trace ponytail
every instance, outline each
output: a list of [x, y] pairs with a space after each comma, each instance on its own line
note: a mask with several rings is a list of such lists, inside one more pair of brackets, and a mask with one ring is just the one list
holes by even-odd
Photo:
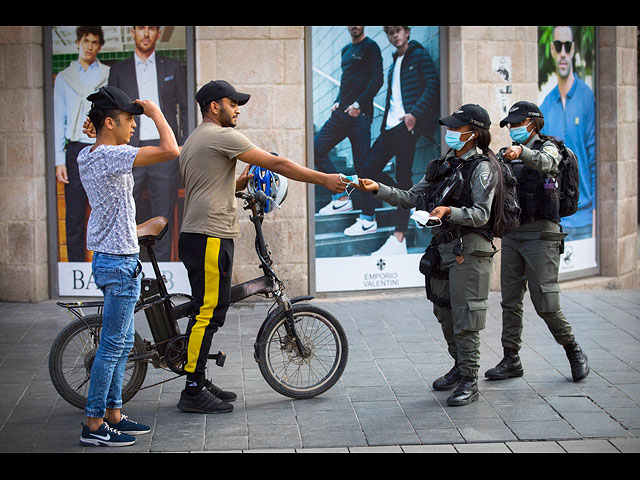
[[495, 189], [494, 196], [492, 203], [489, 224], [495, 236], [501, 237], [505, 226], [503, 204], [504, 206], [503, 176], [502, 167], [496, 155], [490, 147], [491, 137], [489, 130], [483, 129], [475, 129], [478, 135], [477, 146], [490, 160], [492, 174], [490, 178], [488, 189]]

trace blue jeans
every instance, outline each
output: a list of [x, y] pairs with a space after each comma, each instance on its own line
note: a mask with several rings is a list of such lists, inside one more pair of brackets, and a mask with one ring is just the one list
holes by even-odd
[[122, 405], [122, 386], [127, 359], [135, 339], [134, 315], [136, 303], [140, 294], [141, 278], [141, 265], [137, 254], [127, 255], [114, 255], [95, 252], [93, 256], [92, 267], [94, 279], [104, 296], [103, 321], [99, 344], [92, 367], [86, 408], [85, 412], [88, 417], [103, 418], [107, 409], [120, 409]]

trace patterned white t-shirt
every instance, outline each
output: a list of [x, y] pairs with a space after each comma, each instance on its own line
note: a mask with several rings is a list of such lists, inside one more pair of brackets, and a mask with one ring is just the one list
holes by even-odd
[[98, 145], [92, 153], [90, 145], [79, 152], [77, 160], [81, 182], [86, 192], [91, 208], [91, 212], [87, 228], [87, 249], [91, 251], [119, 255], [139, 253], [136, 223], [136, 209], [133, 194], [134, 179], [132, 173], [133, 163], [139, 149], [129, 145]]

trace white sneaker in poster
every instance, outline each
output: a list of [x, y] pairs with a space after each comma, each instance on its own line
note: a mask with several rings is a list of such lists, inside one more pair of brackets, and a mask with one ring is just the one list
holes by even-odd
[[403, 239], [400, 243], [393, 234], [387, 240], [381, 247], [381, 248], [371, 254], [372, 256], [383, 255], [407, 255], [406, 239]]
[[350, 198], [345, 199], [347, 200], [333, 200], [328, 204], [324, 207], [319, 210], [318, 215], [328, 215], [347, 212], [353, 210], [353, 204]]
[[356, 236], [369, 234], [377, 232], [377, 221], [370, 221], [361, 218], [357, 218], [355, 223], [344, 230], [344, 235], [349, 236]]

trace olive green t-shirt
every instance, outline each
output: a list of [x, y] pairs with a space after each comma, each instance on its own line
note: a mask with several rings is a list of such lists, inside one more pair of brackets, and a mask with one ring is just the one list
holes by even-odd
[[199, 125], [189, 136], [182, 148], [179, 160], [180, 169], [185, 189], [184, 214], [181, 232], [192, 233], [199, 233], [220, 238], [233, 238], [241, 236], [237, 216], [237, 202], [235, 197], [236, 161], [238, 156], [256, 147], [247, 137], [230, 127], [222, 127], [213, 123], [206, 122]]

